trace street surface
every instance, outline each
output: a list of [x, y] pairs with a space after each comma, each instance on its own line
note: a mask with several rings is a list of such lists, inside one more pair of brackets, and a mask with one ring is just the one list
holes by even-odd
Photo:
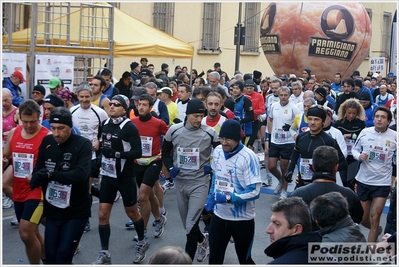
[[[164, 233], [162, 237], [158, 238], [154, 238], [153, 233], [154, 229], [151, 225], [153, 218], [151, 216], [148, 231], [148, 238], [150, 245], [146, 258], [142, 264], [147, 264], [150, 257], [155, 251], [164, 246], [169, 245], [185, 247], [186, 235], [182, 225], [176, 203], [175, 189], [166, 191], [164, 203], [168, 214]], [[135, 230], [127, 230], [124, 225], [128, 219], [124, 211], [122, 198], [113, 207], [111, 215], [111, 228], [110, 249], [112, 264], [132, 264], [135, 242], [131, 240], [136, 234]], [[273, 178], [273, 186], [261, 189], [261, 195], [256, 204], [255, 235], [252, 251], [252, 257], [256, 264], [265, 264], [272, 260], [264, 254], [264, 250], [270, 243], [269, 236], [264, 232], [269, 223], [271, 214], [270, 205], [280, 199], [272, 193], [278, 183], [276, 178]], [[20, 239], [18, 231], [18, 227], [9, 225], [13, 214], [13, 208], [8, 209], [3, 209], [2, 232], [2, 265], [24, 265], [29, 264], [22, 241]], [[73, 263], [79, 265], [90, 264], [97, 259], [99, 250], [101, 249], [98, 231], [98, 198], [93, 202], [92, 211], [92, 217], [90, 218], [91, 230], [83, 235], [81, 241], [81, 250], [74, 258]], [[235, 253], [234, 244], [230, 243], [227, 249], [224, 264], [238, 264], [238, 260]], [[382, 216], [380, 226], [385, 227], [388, 200]], [[296, 187], [293, 181], [288, 188], [289, 193]], [[368, 230], [362, 226], [360, 226], [367, 240]], [[195, 258], [193, 264], [208, 264], [208, 259], [201, 263], [197, 262]], [[265, 178], [267, 172], [263, 169], [261, 169], [262, 177]], [[199, 229], [203, 230], [204, 225], [201, 220]], [[44, 234], [44, 227], [40, 226], [41, 233]], [[339, 180], [337, 184], [342, 184]]]

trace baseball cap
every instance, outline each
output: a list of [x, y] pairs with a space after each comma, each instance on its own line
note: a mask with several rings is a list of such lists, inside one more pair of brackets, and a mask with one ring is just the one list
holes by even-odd
[[53, 89], [59, 86], [61, 86], [61, 82], [60, 79], [53, 77], [55, 78], [52, 78], [50, 79], [48, 87], [51, 89]]
[[147, 93], [147, 90], [143, 87], [138, 87], [134, 89], [133, 90], [131, 99], [134, 100], [139, 100], [141, 95]]
[[168, 87], [164, 87], [162, 88], [158, 90], [157, 89], [157, 93], [165, 93], [169, 95], [169, 97], [171, 97], [173, 93], [172, 89]]
[[200, 99], [196, 98], [192, 98], [194, 99], [189, 100], [187, 104], [186, 113], [186, 115], [188, 115], [196, 113], [205, 113], [205, 107], [203, 103]]
[[26, 82], [26, 80], [25, 80], [23, 75], [22, 72], [21, 72], [17, 70], [16, 69], [12, 75], [13, 76], [21, 80], [21, 82]]
[[178, 65], [175, 67], [175, 71], [177, 69], [181, 69], [181, 67], [182, 66]]

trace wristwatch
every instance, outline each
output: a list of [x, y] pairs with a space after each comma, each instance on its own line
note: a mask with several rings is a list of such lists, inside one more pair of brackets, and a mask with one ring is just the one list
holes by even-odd
[[231, 197], [230, 193], [229, 195], [228, 193], [226, 196], [226, 202], [229, 203], [230, 203]]
[[115, 158], [120, 158], [120, 152], [115, 152]]

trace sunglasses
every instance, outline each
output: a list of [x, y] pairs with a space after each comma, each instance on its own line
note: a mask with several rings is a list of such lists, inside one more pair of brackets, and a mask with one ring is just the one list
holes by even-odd
[[109, 102], [109, 106], [112, 107], [110, 106], [121, 107], [122, 105], [122, 104], [114, 102]]

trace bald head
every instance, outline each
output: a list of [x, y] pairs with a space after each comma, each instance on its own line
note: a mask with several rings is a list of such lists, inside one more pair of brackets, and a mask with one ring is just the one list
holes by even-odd
[[11, 91], [7, 88], [2, 88], [2, 96], [5, 97], [12, 97], [12, 95]]
[[314, 92], [310, 90], [307, 90], [304, 92], [303, 99], [310, 98], [314, 98]]

